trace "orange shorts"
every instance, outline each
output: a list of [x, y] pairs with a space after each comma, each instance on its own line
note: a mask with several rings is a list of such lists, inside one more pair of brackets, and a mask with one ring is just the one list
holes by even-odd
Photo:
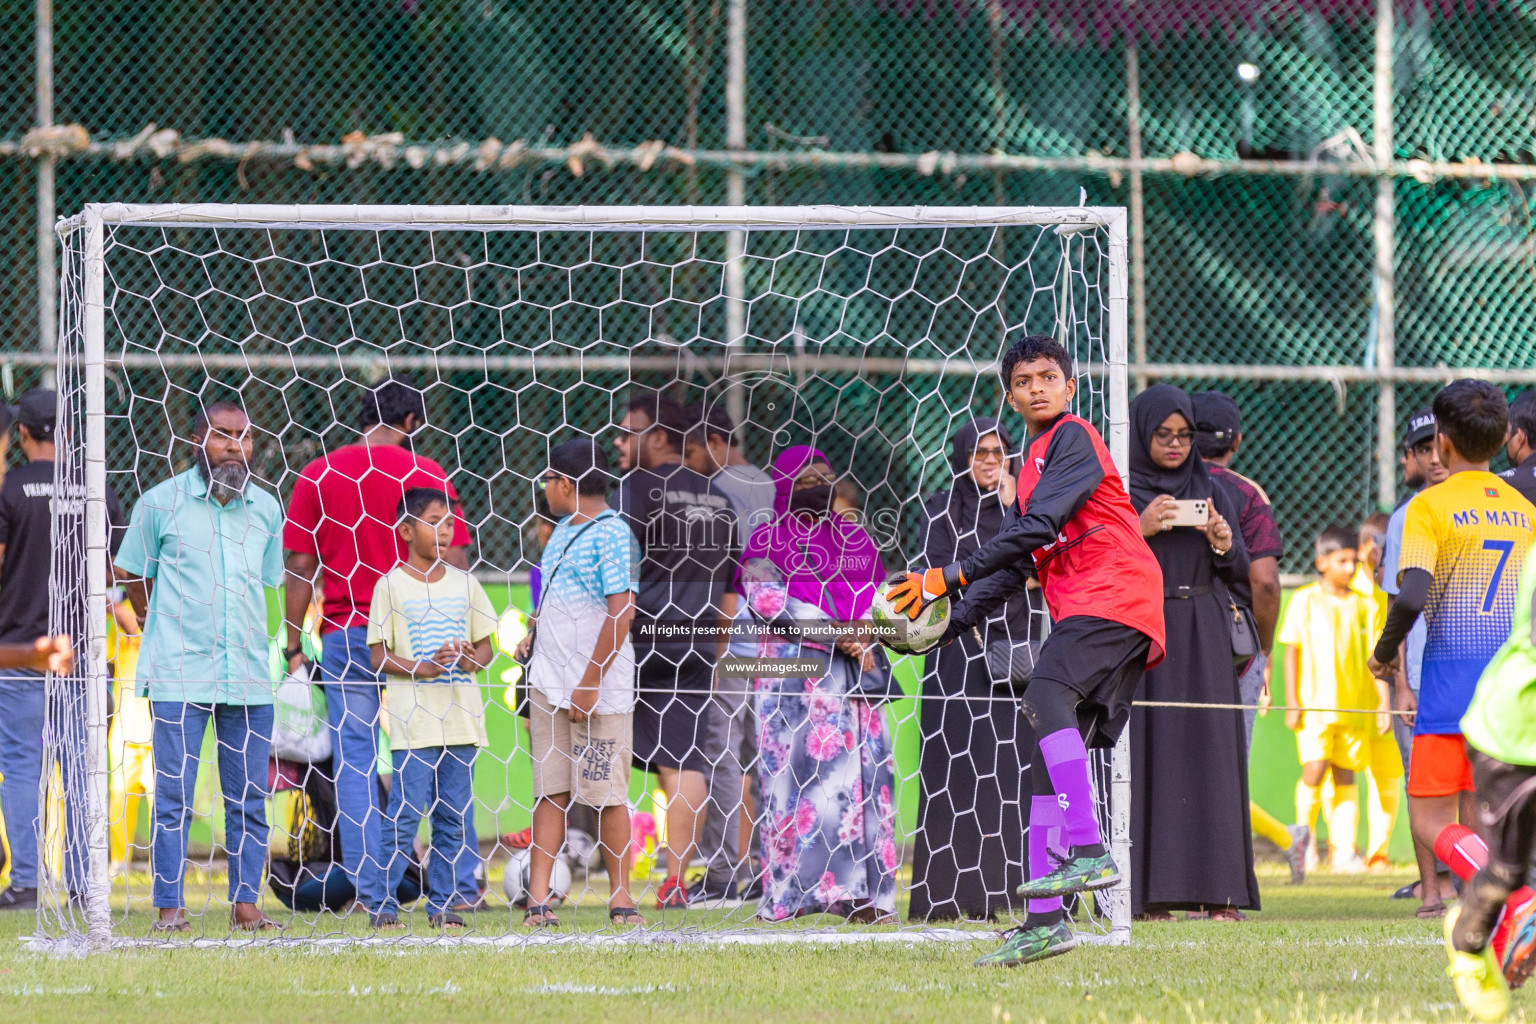
[[1414, 797], [1441, 797], [1474, 790], [1472, 772], [1463, 735], [1417, 735], [1413, 737], [1407, 783], [1407, 794]]

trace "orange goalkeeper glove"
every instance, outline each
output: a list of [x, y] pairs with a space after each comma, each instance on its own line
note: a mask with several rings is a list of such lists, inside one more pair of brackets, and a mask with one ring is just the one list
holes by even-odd
[[941, 568], [929, 568], [919, 572], [896, 573], [888, 581], [891, 585], [886, 594], [894, 611], [915, 620], [926, 606], [936, 600], [957, 593], [966, 583], [958, 562]]

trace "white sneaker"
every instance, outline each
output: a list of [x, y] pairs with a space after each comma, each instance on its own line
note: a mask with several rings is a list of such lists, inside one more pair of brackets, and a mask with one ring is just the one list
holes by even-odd
[[1336, 860], [1331, 866], [1331, 872], [1338, 874], [1364, 874], [1368, 870], [1366, 865], [1356, 851], [1347, 857]]
[[1287, 827], [1292, 843], [1286, 853], [1291, 875], [1291, 884], [1298, 885], [1304, 883], [1308, 869], [1307, 862], [1307, 854], [1311, 839], [1311, 830], [1306, 824], [1294, 824]]

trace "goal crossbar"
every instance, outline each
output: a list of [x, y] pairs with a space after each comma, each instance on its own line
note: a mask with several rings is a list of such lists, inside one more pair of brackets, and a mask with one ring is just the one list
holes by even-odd
[[1112, 243], [1125, 238], [1126, 213], [1123, 207], [1030, 207], [656, 206], [566, 206], [481, 205], [447, 206], [288, 204], [101, 204], [87, 204], [79, 214], [59, 220], [59, 233], [66, 234], [82, 228], [93, 216], [103, 224], [154, 227], [319, 227], [338, 230], [548, 230], [659, 231], [848, 230], [918, 228], [975, 228], [1044, 225], [1107, 229]]

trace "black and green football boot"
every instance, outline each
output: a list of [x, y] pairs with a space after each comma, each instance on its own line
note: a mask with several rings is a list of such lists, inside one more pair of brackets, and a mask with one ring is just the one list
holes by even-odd
[[1106, 852], [1087, 854], [1079, 852], [1079, 848], [1073, 847], [1070, 856], [1045, 876], [1025, 882], [1017, 890], [1018, 896], [1029, 899], [1047, 899], [1066, 896], [1073, 893], [1109, 888], [1121, 881], [1121, 876], [1111, 856]]
[[1061, 919], [1053, 924], [1030, 927], [1013, 928], [1004, 933], [1004, 942], [1000, 948], [975, 960], [975, 966], [1017, 966], [1045, 959], [1065, 953], [1077, 947], [1079, 940], [1065, 919]]

